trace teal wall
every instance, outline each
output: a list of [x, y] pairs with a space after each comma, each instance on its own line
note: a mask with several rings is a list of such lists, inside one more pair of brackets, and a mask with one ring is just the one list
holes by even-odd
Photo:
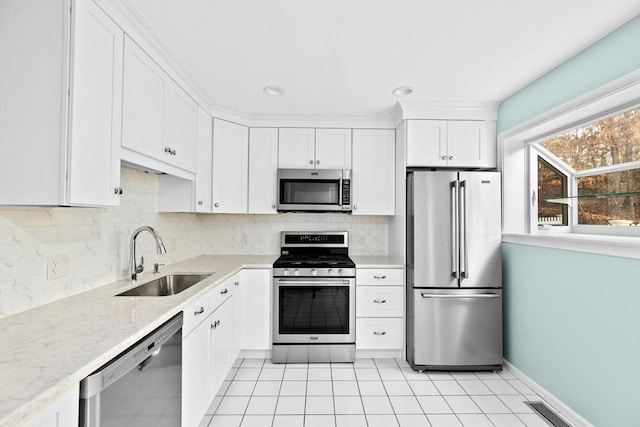
[[[640, 427], [640, 261], [592, 254], [504, 243], [504, 332], [505, 358], [535, 381], [598, 427]], [[502, 102], [498, 111], [498, 132], [506, 130], [624, 75], [640, 68], [640, 15], [565, 62]]]
[[505, 358], [531, 378], [596, 426], [609, 427], [640, 427], [640, 260], [505, 243], [503, 247], [504, 315]]
[[613, 80], [640, 68], [640, 15], [560, 65], [540, 78], [505, 100], [499, 106], [497, 127], [498, 133], [506, 130], [522, 122], [547, 111]]

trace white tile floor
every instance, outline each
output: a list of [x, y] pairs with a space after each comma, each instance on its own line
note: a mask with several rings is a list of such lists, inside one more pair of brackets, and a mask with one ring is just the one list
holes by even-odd
[[540, 397], [506, 370], [499, 373], [489, 372], [437, 372], [419, 373], [411, 370], [406, 361], [399, 359], [359, 359], [353, 364], [273, 364], [267, 359], [238, 359], [199, 427], [485, 427], [549, 427], [523, 401], [542, 401]]

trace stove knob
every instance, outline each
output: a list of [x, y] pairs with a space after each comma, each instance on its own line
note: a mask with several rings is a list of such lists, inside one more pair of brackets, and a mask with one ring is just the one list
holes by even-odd
[[342, 269], [338, 269], [338, 275], [343, 275], [344, 273]]
[[328, 268], [328, 275], [330, 275], [334, 274], [334, 270], [330, 268], [329, 270]]
[[290, 274], [289, 270], [287, 269], [286, 268], [283, 272], [284, 276], [289, 276]]
[[311, 270], [311, 275], [313, 276], [317, 276], [317, 274], [318, 274], [316, 269], [315, 268]]
[[294, 272], [294, 276], [299, 276], [300, 274], [299, 270], [297, 269], [295, 269]]

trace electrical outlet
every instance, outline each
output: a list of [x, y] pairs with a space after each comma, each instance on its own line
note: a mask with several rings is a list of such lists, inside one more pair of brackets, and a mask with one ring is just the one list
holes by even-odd
[[52, 280], [61, 278], [69, 276], [69, 257], [66, 255], [59, 255], [57, 256], [52, 256], [48, 257], [47, 270], [47, 280]]
[[244, 247], [248, 245], [248, 235], [246, 233], [242, 233], [241, 240], [241, 246]]
[[358, 241], [358, 245], [361, 247], [365, 247], [366, 245], [366, 240], [365, 236], [359, 236]]

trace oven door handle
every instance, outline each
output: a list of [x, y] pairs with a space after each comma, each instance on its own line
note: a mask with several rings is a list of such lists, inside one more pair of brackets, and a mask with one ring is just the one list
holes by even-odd
[[347, 279], [343, 280], [298, 280], [294, 279], [288, 280], [279, 279], [277, 284], [292, 285], [350, 285], [350, 280]]

